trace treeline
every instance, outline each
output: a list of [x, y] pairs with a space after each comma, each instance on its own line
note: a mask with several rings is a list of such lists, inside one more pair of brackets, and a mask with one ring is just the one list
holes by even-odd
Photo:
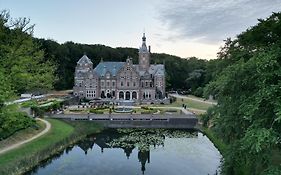
[[[55, 89], [59, 90], [66, 89], [72, 89], [74, 82], [74, 73], [77, 62], [85, 52], [93, 63], [94, 67], [102, 60], [105, 61], [125, 61], [127, 57], [132, 57], [135, 64], [138, 64], [138, 49], [132, 48], [113, 48], [102, 45], [95, 45], [81, 44], [70, 42], [60, 44], [52, 40], [38, 39], [33, 39], [40, 45], [40, 49], [44, 50], [45, 56], [46, 58], [50, 58], [50, 61], [55, 62], [57, 66], [56, 73], [58, 79], [57, 80], [54, 85]], [[168, 90], [175, 89], [188, 90], [198, 96], [202, 96], [203, 92], [203, 87], [209, 82], [212, 77], [213, 72], [209, 72], [217, 69], [212, 69], [213, 61], [209, 62], [205, 60], [193, 57], [184, 59], [173, 55], [152, 53], [151, 58], [151, 64], [165, 64], [167, 88]]]
[[228, 39], [218, 56], [224, 68], [220, 74], [208, 84], [205, 90], [205, 95], [213, 94], [218, 101], [218, 105], [209, 110], [207, 114], [203, 116], [204, 125], [210, 127], [218, 137], [222, 139], [229, 146], [224, 154], [224, 158], [222, 170], [224, 174], [277, 174], [281, 174], [281, 74], [281, 13], [274, 13], [265, 20], [259, 20], [259, 23], [238, 35], [234, 40]]

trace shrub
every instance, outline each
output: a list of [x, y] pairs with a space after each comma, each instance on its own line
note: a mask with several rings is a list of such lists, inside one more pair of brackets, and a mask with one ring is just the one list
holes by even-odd
[[90, 109], [89, 113], [90, 111], [90, 113], [99, 114], [104, 114], [104, 111], [97, 109]]
[[22, 112], [12, 112], [8, 110], [3, 110], [1, 114], [0, 115], [0, 126], [1, 124], [0, 131], [0, 140], [2, 140], [12, 135], [16, 132], [20, 130], [25, 129], [32, 126], [36, 125], [36, 124], [35, 120], [29, 117], [26, 113]]

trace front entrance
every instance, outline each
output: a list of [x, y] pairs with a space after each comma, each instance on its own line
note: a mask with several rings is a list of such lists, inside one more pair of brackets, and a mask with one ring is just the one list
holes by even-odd
[[125, 100], [130, 100], [130, 92], [128, 90], [125, 95]]

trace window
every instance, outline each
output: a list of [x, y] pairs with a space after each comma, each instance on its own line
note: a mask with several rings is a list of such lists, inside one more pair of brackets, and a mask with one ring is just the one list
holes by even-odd
[[148, 86], [148, 82], [146, 82], [146, 88]]
[[136, 82], [133, 82], [133, 86], [135, 87], [136, 86]]
[[120, 85], [121, 83], [121, 86], [123, 86], [123, 82], [121, 81]]
[[153, 85], [151, 81], [150, 83], [150, 87], [153, 87]]
[[127, 82], [127, 86], [129, 87], [129, 82]]
[[107, 85], [109, 88], [109, 83], [111, 82], [107, 81]]
[[115, 85], [115, 81], [113, 81], [112, 84], [113, 88]]
[[104, 81], [102, 81], [101, 84], [102, 88], [104, 85]]

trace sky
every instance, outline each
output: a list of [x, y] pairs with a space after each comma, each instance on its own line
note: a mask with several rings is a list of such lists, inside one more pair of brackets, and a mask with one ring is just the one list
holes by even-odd
[[251, 26], [257, 24], [259, 18], [265, 18], [271, 15], [272, 13], [281, 11], [281, 0], [152, 0], [65, 0], [0, 0], [0, 10], [4, 9], [9, 10], [12, 18], [27, 17], [31, 19], [31, 23], [35, 25], [34, 36], [40, 38], [51, 39], [61, 43], [68, 41], [89, 44], [101, 44], [113, 47], [130, 47], [137, 48], [141, 46], [141, 41], [142, 33], [145, 32], [147, 39], [147, 45], [151, 45], [151, 51], [157, 53], [165, 53], [179, 56], [185, 58], [194, 56], [203, 59], [215, 59], [217, 53], [227, 37], [235, 38], [235, 36]]

